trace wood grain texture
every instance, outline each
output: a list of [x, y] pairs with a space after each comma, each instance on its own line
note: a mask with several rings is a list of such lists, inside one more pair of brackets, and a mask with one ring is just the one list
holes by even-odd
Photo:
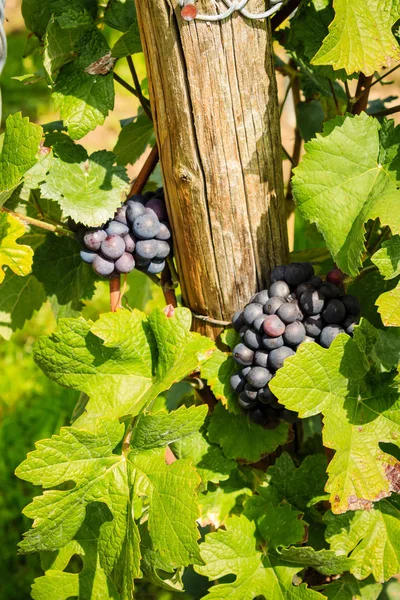
[[[189, 23], [181, 20], [177, 0], [137, 0], [136, 5], [148, 72], [150, 96], [165, 186], [169, 216], [171, 222], [184, 303], [196, 313], [222, 320], [230, 320], [233, 312], [246, 303], [255, 291], [267, 286], [270, 270], [276, 265], [286, 262], [288, 253], [284, 203], [278, 106], [269, 23], [265, 21], [248, 21], [238, 14], [222, 22], [211, 23], [195, 21]], [[214, 337], [220, 330], [195, 319], [193, 328]], [[200, 12], [210, 12], [215, 4], [209, 0], [197, 3]]]

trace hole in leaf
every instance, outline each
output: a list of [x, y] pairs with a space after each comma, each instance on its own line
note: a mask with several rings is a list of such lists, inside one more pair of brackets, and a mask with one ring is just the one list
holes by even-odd
[[68, 564], [64, 570], [64, 572], [75, 574], [79, 573], [83, 570], [84, 564], [81, 556], [77, 554], [73, 554], [75, 555], [72, 555], [68, 563]]

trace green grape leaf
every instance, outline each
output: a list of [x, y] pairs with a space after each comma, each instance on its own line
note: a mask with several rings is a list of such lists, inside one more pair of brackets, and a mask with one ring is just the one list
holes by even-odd
[[211, 587], [209, 593], [204, 600], [224, 600], [228, 598], [232, 600], [252, 600], [260, 595], [272, 600], [294, 599], [309, 600], [316, 600], [325, 598], [320, 593], [311, 590], [304, 584], [293, 586], [292, 581], [293, 577], [300, 569], [281, 562], [275, 557], [263, 554], [256, 549], [255, 525], [244, 516], [230, 518], [225, 522], [226, 530], [219, 529], [217, 532], [206, 535], [205, 541], [200, 547], [201, 557], [206, 565], [194, 567], [196, 571], [212, 580], [217, 580], [227, 575], [236, 574], [235, 582], [229, 583], [220, 583]]
[[137, 53], [142, 52], [142, 48], [141, 43], [137, 21], [135, 20], [130, 26], [128, 30], [120, 37], [114, 45], [112, 49], [112, 56], [116, 58], [120, 58], [136, 54]]
[[1, 285], [0, 304], [0, 314], [9, 316], [9, 327], [6, 328], [12, 331], [22, 328], [25, 322], [31, 318], [35, 310], [39, 310], [46, 300], [46, 295], [42, 284], [31, 274], [24, 277], [17, 276], [9, 270], [6, 274], [5, 278]]
[[114, 91], [113, 76], [109, 71], [113, 64], [113, 60], [107, 60], [108, 65], [105, 74], [101, 67], [104, 58], [109, 57], [110, 50], [105, 38], [99, 30], [93, 26], [91, 30], [86, 31], [80, 36], [79, 41], [75, 46], [78, 58], [72, 62], [65, 65], [60, 69], [54, 88], [53, 96], [55, 104], [60, 112], [60, 116], [68, 130], [70, 136], [74, 139], [79, 139], [103, 123], [109, 111], [113, 109], [114, 103]]
[[43, 66], [51, 80], [55, 79], [60, 68], [76, 58], [75, 46], [82, 34], [84, 30], [93, 27], [93, 21], [87, 12], [83, 12], [69, 11], [67, 21], [65, 18], [52, 16], [47, 27], [44, 41]]
[[124, 433], [124, 426], [115, 421], [99, 420], [96, 433], [70, 428], [62, 428], [60, 434], [36, 444], [36, 450], [28, 454], [27, 458], [16, 470], [17, 476], [36, 485], [41, 485], [45, 488], [52, 488], [72, 479], [77, 485], [66, 493], [60, 490], [47, 491], [43, 496], [36, 497], [33, 502], [25, 508], [24, 513], [30, 518], [35, 519], [33, 528], [26, 534], [24, 539], [20, 544], [21, 551], [30, 552], [44, 550], [55, 550], [63, 546], [72, 539], [85, 519], [85, 508], [88, 503], [98, 501], [105, 502], [113, 514], [113, 491], [116, 484], [114, 470], [121, 469], [121, 457], [112, 453]]
[[317, 551], [310, 547], [291, 547], [281, 549], [279, 553], [283, 560], [290, 563], [294, 563], [297, 565], [302, 565], [308, 568], [312, 568], [324, 575], [334, 575], [341, 574], [345, 571], [349, 571], [354, 561], [346, 556], [338, 555], [333, 551], [324, 549]]
[[117, 163], [121, 165], [134, 164], [145, 151], [149, 145], [154, 145], [155, 141], [155, 137], [153, 124], [149, 119], [146, 114], [142, 114], [133, 121], [129, 123], [122, 128], [116, 145], [113, 150], [117, 159]]
[[0, 205], [3, 205], [22, 181], [24, 174], [36, 164], [39, 158], [40, 143], [42, 138], [42, 128], [38, 125], [29, 122], [28, 117], [22, 118], [21, 112], [8, 116], [5, 125], [5, 132], [0, 157]]
[[22, 0], [22, 12], [25, 22], [27, 28], [41, 38], [44, 36], [48, 24], [52, 15], [58, 16], [72, 9], [83, 11], [86, 10], [94, 18], [96, 17], [98, 6], [97, 0], [69, 0], [66, 2], [63, 0]]
[[251, 422], [245, 414], [237, 415], [228, 412], [221, 403], [218, 403], [215, 408], [211, 416], [208, 428], [208, 436], [210, 441], [220, 445], [224, 454], [228, 458], [238, 460], [247, 463], [257, 462], [262, 457], [274, 451], [278, 446], [287, 442], [288, 438], [288, 425], [282, 422], [274, 429], [265, 429], [259, 425]]
[[276, 491], [280, 500], [285, 500], [303, 512], [308, 505], [313, 503], [313, 499], [320, 497], [324, 494], [324, 486], [326, 482], [326, 472], [327, 462], [325, 456], [321, 455], [315, 455], [307, 456], [302, 462], [300, 466], [296, 468], [289, 454], [284, 452], [268, 470], [267, 475], [267, 479], [269, 483]]
[[150, 415], [143, 414], [138, 417], [135, 427], [134, 435], [131, 441], [131, 446], [141, 452], [153, 448], [161, 448], [178, 440], [182, 440], [198, 432], [202, 426], [207, 415], [208, 407], [204, 405], [198, 407], [194, 406], [187, 408], [183, 406], [176, 410], [170, 413], [158, 413]]
[[[346, 79], [346, 72], [342, 70], [335, 72], [330, 65], [315, 66], [310, 64], [311, 60], [320, 48], [324, 39], [328, 33], [328, 27], [334, 17], [334, 10], [330, 0], [312, 0], [306, 3], [302, 3], [290, 23], [289, 36], [288, 41], [285, 45], [300, 63], [308, 76], [306, 83], [307, 87], [320, 88], [325, 95], [330, 95], [331, 93], [328, 82], [323, 78], [338, 79]], [[305, 81], [301, 81], [303, 86]]]
[[47, 295], [51, 296], [55, 295], [59, 306], [70, 305], [72, 309], [78, 311], [82, 309], [81, 299], [92, 297], [94, 293], [96, 277], [93, 271], [80, 257], [80, 248], [76, 240], [63, 236], [56, 237], [52, 234], [48, 234], [44, 242], [35, 252], [33, 263], [33, 273], [37, 280], [42, 284]]
[[[66, 600], [72, 596], [76, 596], [83, 600], [94, 598], [101, 600], [120, 600], [120, 597], [112, 582], [108, 579], [100, 563], [98, 552], [99, 525], [107, 519], [105, 514], [104, 505], [93, 503], [88, 506], [86, 518], [76, 535], [75, 539], [67, 543], [62, 549], [55, 553], [45, 553], [42, 561], [45, 572], [44, 576], [36, 578], [32, 587], [32, 600]], [[76, 573], [64, 571], [73, 555], [81, 556], [83, 564], [82, 572]]]
[[232, 389], [230, 383], [230, 377], [238, 371], [238, 367], [231, 354], [229, 354], [217, 349], [208, 361], [201, 367], [201, 377], [206, 380], [216, 398], [225, 406], [228, 411], [237, 415], [243, 415], [237, 401], [237, 394]]
[[389, 225], [394, 233], [400, 233], [400, 224], [398, 208], [400, 193], [388, 172], [379, 162], [379, 122], [363, 113], [354, 117], [339, 118], [326, 125], [324, 133], [305, 145], [306, 153], [293, 178], [293, 192], [299, 211], [304, 218], [316, 224], [323, 235], [335, 261], [343, 271], [356, 276], [361, 265], [361, 254], [364, 248], [365, 222], [370, 219], [380, 218], [382, 225]]
[[182, 573], [183, 569], [179, 567], [176, 571], [154, 547], [148, 531], [147, 522], [139, 527], [141, 540], [140, 548], [142, 557], [141, 566], [145, 579], [166, 590], [183, 592]]
[[213, 344], [211, 340], [190, 332], [191, 320], [190, 310], [181, 308], [175, 310], [174, 316], [169, 318], [158, 308], [147, 319], [142, 312], [124, 310], [103, 315], [93, 326], [82, 318], [61, 320], [58, 330], [51, 336], [39, 338], [35, 350], [35, 360], [49, 377], [62, 385], [85, 392], [90, 396], [86, 411], [76, 422], [80, 426], [88, 426], [101, 416], [120, 417], [127, 414], [136, 414], [161, 393], [197, 369], [213, 350]]
[[362, 581], [358, 581], [348, 574], [346, 574], [323, 588], [323, 593], [327, 598], [327, 600], [377, 600], [382, 590], [382, 586], [378, 583], [374, 582], [372, 578]]
[[211, 482], [216, 483], [228, 479], [231, 472], [236, 466], [236, 462], [225, 457], [222, 452], [219, 446], [209, 443], [203, 431], [196, 431], [195, 433], [173, 444], [172, 449], [174, 453], [178, 458], [189, 459], [195, 467], [204, 484]]
[[362, 352], [368, 356], [370, 361], [372, 361], [378, 366], [379, 370], [390, 370], [399, 364], [400, 350], [400, 328], [391, 328], [377, 329], [370, 324], [367, 320], [363, 318], [359, 326], [355, 328], [354, 337]]
[[259, 486], [257, 489], [257, 494], [248, 499], [245, 506], [245, 516], [256, 523], [258, 531], [267, 544], [269, 549], [276, 550], [281, 547], [285, 547], [295, 544], [303, 542], [307, 539], [307, 524], [302, 520], [303, 514], [286, 502], [280, 503], [278, 499], [277, 494], [272, 487]]
[[199, 484], [200, 479], [190, 462], [185, 460], [179, 460], [167, 466], [163, 458], [155, 457], [150, 453], [137, 453], [131, 452], [129, 458], [135, 471], [134, 489], [137, 495], [147, 497], [150, 504], [148, 527], [155, 550], [174, 567], [201, 562], [197, 541], [198, 537], [196, 522], [198, 515], [198, 508], [194, 501], [195, 491]]
[[399, 60], [400, 54], [398, 44], [391, 30], [392, 26], [400, 16], [398, 0], [386, 0], [378, 6], [374, 0], [334, 0], [335, 17], [329, 27], [329, 32], [321, 47], [312, 60], [314, 65], [332, 65], [334, 69], [344, 69], [349, 74], [356, 72], [362, 72], [368, 76], [385, 66], [389, 66], [392, 60]]
[[376, 303], [384, 325], [388, 327], [400, 327], [400, 284], [398, 284], [395, 289], [384, 293], [379, 297]]
[[136, 12], [134, 0], [113, 0], [112, 2], [108, 2], [104, 13], [104, 17], [106, 24], [113, 28], [123, 32], [126, 32], [129, 28], [136, 20]]
[[390, 494], [395, 487], [394, 473], [400, 464], [395, 458], [381, 451], [379, 442], [392, 442], [400, 437], [400, 421], [398, 414], [400, 400], [397, 388], [377, 382], [372, 395], [365, 378], [367, 366], [356, 342], [344, 334], [340, 334], [327, 351], [316, 344], [305, 344], [298, 349], [296, 356], [290, 357], [271, 383], [271, 389], [288, 409], [298, 411], [300, 417], [311, 416], [322, 412], [324, 416], [323, 440], [325, 446], [336, 451], [328, 467], [329, 478], [325, 490], [330, 493], [331, 509], [336, 513], [371, 507], [372, 503]]
[[378, 271], [372, 271], [353, 281], [347, 288], [347, 292], [356, 296], [359, 300], [362, 307], [362, 315], [373, 325], [378, 328], [383, 328], [382, 320], [377, 308], [376, 303], [379, 296], [388, 291], [396, 287], [398, 279], [385, 280]]
[[25, 234], [25, 227], [19, 220], [10, 214], [4, 213], [0, 213], [0, 283], [4, 281], [5, 275], [4, 266], [8, 267], [17, 275], [24, 276], [30, 273], [32, 264], [33, 254], [32, 248], [26, 245], [18, 244], [16, 240]]
[[393, 238], [383, 243], [381, 248], [372, 256], [371, 260], [378, 268], [380, 272], [385, 278], [386, 280], [391, 279], [400, 275], [400, 236], [394, 236]]
[[353, 565], [350, 570], [357, 579], [364, 579], [372, 574], [376, 581], [382, 582], [399, 573], [400, 567], [400, 511], [399, 500], [397, 496], [379, 501], [371, 510], [362, 510], [341, 515], [326, 514], [325, 519], [327, 525], [326, 538], [334, 552], [343, 556], [350, 555]]
[[95, 152], [84, 162], [72, 162], [66, 155], [64, 160], [60, 158], [54, 158], [45, 182], [41, 186], [41, 193], [43, 197], [55, 200], [59, 203], [64, 215], [70, 217], [76, 221], [91, 226], [97, 226], [107, 221], [121, 204], [121, 195], [129, 189], [129, 180], [123, 167], [114, 166], [115, 157], [113, 153], [104, 150]]
[[215, 528], [219, 528], [237, 507], [241, 507], [242, 501], [247, 497], [252, 496], [252, 491], [241, 477], [239, 471], [234, 471], [229, 479], [220, 483], [219, 485], [200, 494], [197, 499], [197, 503], [200, 509], [200, 517], [199, 522], [202, 526], [206, 526], [210, 524]]
[[[35, 521], [20, 544], [21, 552], [52, 551], [62, 548], [74, 538], [85, 520], [86, 510], [92, 503], [105, 503], [111, 516], [101, 525], [97, 542], [101, 566], [126, 598], [131, 591], [132, 581], [140, 574], [140, 533], [134, 518], [135, 499], [145, 498], [147, 503], [148, 531], [154, 551], [174, 568], [201, 562], [197, 541], [198, 535], [196, 524], [198, 510], [195, 500], [195, 490], [201, 480], [188, 460], [178, 460], [169, 466], [165, 463], [163, 449], [157, 450], [159, 443], [157, 439], [144, 450], [135, 444], [135, 424], [133, 428], [130, 444], [123, 444], [123, 455], [113, 452], [123, 436], [125, 427], [116, 420], [98, 419], [95, 432], [69, 427], [62, 428], [60, 434], [36, 443], [36, 448], [16, 470], [17, 476], [36, 485], [41, 485], [47, 490], [24, 509], [24, 513]], [[193, 414], [204, 414], [203, 408], [179, 412], [184, 434], [189, 428]], [[160, 434], [165, 440], [172, 420], [160, 422], [160, 415], [154, 415], [155, 420], [160, 428]], [[147, 414], [146, 418], [151, 430], [156, 428], [150, 424], [151, 416]], [[72, 482], [76, 485], [63, 485]]]

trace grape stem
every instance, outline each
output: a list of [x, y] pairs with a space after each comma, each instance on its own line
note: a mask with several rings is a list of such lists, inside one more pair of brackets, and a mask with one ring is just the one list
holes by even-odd
[[369, 112], [370, 116], [377, 117], [390, 115], [396, 113], [400, 111], [400, 105], [397, 105], [393, 107], [371, 113], [370, 114]]
[[367, 108], [370, 88], [373, 77], [368, 75], [368, 77], [361, 73], [358, 80], [355, 96], [350, 102], [351, 114], [357, 115], [364, 111], [365, 112]]
[[133, 195], [141, 193], [157, 164], [159, 159], [159, 153], [157, 143], [153, 148], [148, 156], [132, 186], [129, 196], [130, 197]]
[[127, 60], [137, 94], [137, 96], [143, 109], [150, 120], [153, 121], [153, 119], [151, 111], [150, 104], [147, 98], [145, 98], [142, 92], [140, 83], [133, 60], [131, 56], [127, 56]]
[[69, 237], [74, 238], [74, 234], [70, 231], [59, 225], [54, 225], [44, 221], [29, 217], [20, 213], [18, 213], [4, 207], [1, 207], [1, 211], [9, 214], [30, 225], [55, 233]]
[[232, 322], [228, 321], [218, 320], [206, 315], [201, 315], [197, 314], [192, 311], [191, 311], [194, 318], [195, 318], [208, 323], [217, 325], [218, 326], [222, 326], [226, 327], [232, 324], [230, 323]]
[[122, 296], [121, 298], [120, 279], [119, 275], [111, 278], [109, 283], [110, 293], [110, 308], [111, 312], [117, 312], [118, 309], [121, 308], [121, 302]]

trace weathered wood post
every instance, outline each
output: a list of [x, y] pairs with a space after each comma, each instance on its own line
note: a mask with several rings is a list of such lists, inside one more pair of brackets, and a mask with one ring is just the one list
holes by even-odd
[[[233, 312], [247, 301], [256, 289], [266, 285], [272, 267], [287, 260], [287, 239], [283, 193], [279, 116], [270, 27], [268, 21], [250, 21], [237, 14], [221, 22], [186, 22], [181, 18], [178, 0], [138, 0], [136, 4], [143, 46], [148, 70], [150, 97], [161, 161], [170, 219], [173, 227], [176, 254], [185, 304], [196, 313], [228, 321]], [[214, 337], [220, 330], [194, 318], [194, 329]], [[199, 11], [211, 13], [214, 2], [204, 0], [198, 4]]]

